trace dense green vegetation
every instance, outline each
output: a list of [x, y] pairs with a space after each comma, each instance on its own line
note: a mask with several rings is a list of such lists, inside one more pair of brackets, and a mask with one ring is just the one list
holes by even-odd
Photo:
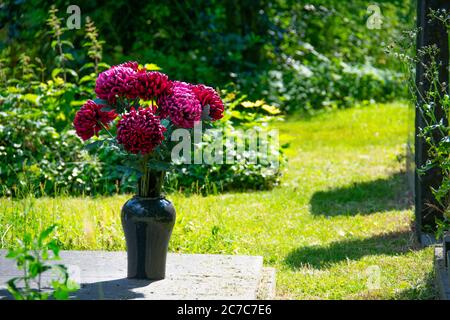
[[[413, 26], [414, 6], [409, 0], [377, 1], [383, 18], [381, 29], [367, 29], [366, 22], [370, 15], [367, 1], [314, 0], [302, 1], [281, 0], [275, 1], [258, 0], [240, 1], [157, 1], [139, 2], [122, 0], [113, 2], [89, 1], [78, 2], [83, 19], [89, 16], [97, 25], [101, 39], [104, 43], [104, 61], [111, 65], [130, 59], [155, 63], [173, 77], [184, 81], [201, 82], [220, 87], [233, 82], [253, 100], [263, 98], [287, 111], [314, 109], [333, 106], [352, 105], [354, 100], [388, 100], [402, 92], [396, 72], [400, 68], [397, 60], [389, 58], [384, 52], [385, 47], [403, 31]], [[20, 54], [24, 53], [32, 58], [39, 57], [45, 66], [53, 65], [54, 57], [46, 25], [47, 13], [52, 3], [60, 10], [60, 17], [70, 17], [64, 11], [72, 3], [68, 0], [52, 1], [34, 0], [5, 4], [6, 8], [0, 16], [1, 35], [6, 67], [10, 67], [10, 73], [17, 74], [16, 67], [20, 65]], [[72, 57], [66, 64], [74, 69], [88, 61], [87, 54], [75, 50], [83, 44], [84, 31], [75, 29], [68, 32], [62, 38], [71, 38], [75, 48], [67, 48]]]
[[[170, 246], [171, 252], [242, 254], [263, 255], [265, 265], [277, 267], [277, 298], [338, 299], [344, 298], [365, 299], [428, 299], [433, 297], [432, 276], [432, 248], [422, 249], [415, 243], [411, 233], [413, 214], [404, 171], [409, 109], [402, 103], [361, 107], [319, 115], [306, 120], [294, 119], [276, 125], [282, 132], [282, 142], [291, 142], [286, 154], [290, 160], [282, 185], [271, 191], [246, 192], [204, 196], [173, 193], [169, 196], [177, 209], [177, 220]], [[0, 216], [0, 247], [10, 247], [25, 229], [37, 231], [42, 227], [56, 222], [60, 225], [59, 236], [64, 249], [94, 249], [123, 250], [125, 245], [120, 223], [119, 210], [130, 194], [111, 197], [66, 197], [14, 200], [3, 198], [0, 203], [5, 213]], [[375, 266], [380, 272], [379, 288], [371, 290], [367, 288], [368, 272]]]

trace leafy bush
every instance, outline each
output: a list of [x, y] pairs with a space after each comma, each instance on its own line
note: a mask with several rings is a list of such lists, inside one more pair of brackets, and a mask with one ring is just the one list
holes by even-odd
[[329, 59], [309, 47], [309, 54], [313, 57], [303, 63], [290, 57], [286, 57], [286, 62], [280, 65], [279, 69], [269, 71], [267, 77], [260, 79], [266, 83], [268, 100], [286, 112], [307, 111], [333, 107], [348, 107], [360, 102], [376, 99], [380, 101], [388, 101], [394, 98], [399, 94], [405, 95], [406, 91], [400, 83], [400, 74], [390, 70], [380, 69], [367, 62], [361, 65], [348, 64], [339, 59]]
[[[59, 118], [43, 110], [52, 110], [53, 89], [47, 92], [41, 91], [39, 95], [30, 93], [15, 87], [0, 91], [0, 102], [4, 111], [0, 111], [0, 154], [3, 160], [0, 165], [0, 182], [3, 186], [2, 193], [6, 195], [16, 195], [21, 188], [31, 186], [35, 194], [50, 194], [65, 192], [72, 194], [90, 194], [132, 191], [137, 178], [127, 174], [122, 169], [120, 157], [112, 151], [104, 148], [95, 153], [84, 150], [81, 141], [69, 127], [60, 133], [52, 124], [52, 118], [56, 124]], [[180, 189], [194, 191], [211, 192], [215, 190], [244, 189], [265, 189], [275, 187], [281, 175], [281, 168], [271, 169], [264, 165], [250, 163], [248, 153], [243, 154], [248, 158], [235, 164], [207, 165], [188, 165], [180, 166], [177, 172], [168, 176], [170, 189]], [[270, 123], [281, 118], [270, 115], [275, 112], [262, 102], [254, 104], [252, 108], [242, 106], [252, 104], [242, 96], [237, 99], [235, 93], [223, 93], [225, 97], [226, 112], [223, 121], [217, 123], [215, 128], [222, 128], [228, 135], [240, 128], [265, 127]], [[269, 151], [276, 153], [281, 152], [277, 148]], [[280, 153], [280, 164], [284, 161]], [[41, 90], [43, 86], [37, 87]], [[262, 108], [266, 107], [269, 111]]]
[[[176, 166], [176, 170], [168, 174], [169, 188], [204, 193], [215, 193], [226, 190], [259, 190], [270, 189], [278, 185], [286, 159], [283, 153], [283, 147], [269, 139], [266, 152], [262, 147], [254, 154], [246, 150], [238, 155], [233, 163], [227, 164], [224, 158], [223, 164], [183, 164]], [[225, 107], [224, 117], [219, 121], [212, 124], [212, 129], [220, 129], [223, 134], [224, 156], [228, 150], [233, 151], [239, 142], [248, 149], [248, 142], [245, 138], [245, 130], [255, 130], [261, 135], [269, 133], [271, 123], [284, 120], [278, 115], [280, 111], [276, 108], [267, 104], [262, 100], [253, 101], [244, 100], [248, 97], [236, 93], [223, 91], [222, 94]], [[211, 132], [206, 131], [202, 141], [211, 142], [218, 138]], [[268, 155], [273, 160], [266, 163], [259, 161]], [[196, 152], [204, 152], [203, 145], [198, 145]], [[231, 143], [230, 139], [235, 139], [235, 144]]]
[[16, 94], [7, 95], [2, 103], [3, 111], [0, 112], [0, 153], [2, 160], [0, 166], [0, 183], [3, 188], [2, 193], [8, 195], [15, 195], [25, 187], [32, 186], [34, 194], [52, 194], [57, 191], [63, 190], [75, 194], [96, 192], [101, 185], [100, 181], [101, 175], [101, 164], [96, 158], [83, 151], [79, 139], [72, 130], [66, 130], [61, 133], [52, 125], [47, 112], [23, 100], [31, 94]]

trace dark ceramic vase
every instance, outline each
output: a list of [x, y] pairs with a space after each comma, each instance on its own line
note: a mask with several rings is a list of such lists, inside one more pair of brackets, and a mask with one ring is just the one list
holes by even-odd
[[175, 221], [176, 215], [175, 210], [171, 202], [166, 199], [161, 193], [161, 189], [164, 177], [164, 172], [159, 172], [149, 171], [139, 180], [138, 194], [126, 202], [123, 207], [121, 213], [121, 219], [126, 239], [128, 264], [127, 273], [128, 278], [140, 279], [159, 280], [165, 278], [166, 262], [169, 241]]

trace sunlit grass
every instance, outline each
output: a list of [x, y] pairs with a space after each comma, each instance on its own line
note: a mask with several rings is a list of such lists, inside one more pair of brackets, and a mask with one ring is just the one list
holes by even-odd
[[[433, 298], [433, 289], [431, 283], [432, 261], [432, 249], [420, 249], [412, 238], [411, 225], [413, 217], [409, 193], [404, 175], [408, 114], [407, 106], [400, 104], [388, 104], [337, 111], [304, 120], [292, 120], [279, 124], [282, 142], [290, 142], [287, 152], [289, 162], [282, 185], [271, 191], [221, 194], [208, 196], [175, 194], [169, 195], [177, 210], [177, 221], [170, 244], [171, 252], [241, 254], [260, 255], [264, 257], [264, 263], [277, 269], [277, 298], [300, 299], [391, 299], [395, 298], [410, 299]], [[60, 224], [59, 236], [65, 249], [124, 250], [124, 239], [119, 216], [121, 207], [129, 195], [111, 197], [85, 198], [58, 197], [16, 201], [1, 199], [0, 233], [1, 247], [9, 247], [24, 228], [37, 229], [55, 222]]]

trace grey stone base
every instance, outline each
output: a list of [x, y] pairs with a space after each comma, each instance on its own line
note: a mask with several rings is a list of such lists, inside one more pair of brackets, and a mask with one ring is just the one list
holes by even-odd
[[[72, 296], [73, 299], [93, 300], [98, 299], [233, 299], [273, 299], [275, 294], [275, 270], [271, 268], [263, 268], [262, 257], [256, 256], [209, 255], [197, 254], [169, 254], [167, 260], [166, 279], [158, 281], [134, 280], [126, 278], [126, 252], [82, 251], [61, 251], [62, 263], [68, 266], [72, 278], [81, 284], [81, 289]], [[0, 299], [11, 298], [5, 289], [6, 281], [15, 276], [21, 275], [15, 266], [13, 261], [4, 258], [6, 252], [0, 249]], [[43, 278], [44, 283], [50, 279]]]
[[445, 265], [444, 254], [442, 245], [436, 245], [434, 252], [434, 261], [435, 279], [436, 287], [438, 291], [440, 299], [443, 300], [450, 300], [450, 275]]

